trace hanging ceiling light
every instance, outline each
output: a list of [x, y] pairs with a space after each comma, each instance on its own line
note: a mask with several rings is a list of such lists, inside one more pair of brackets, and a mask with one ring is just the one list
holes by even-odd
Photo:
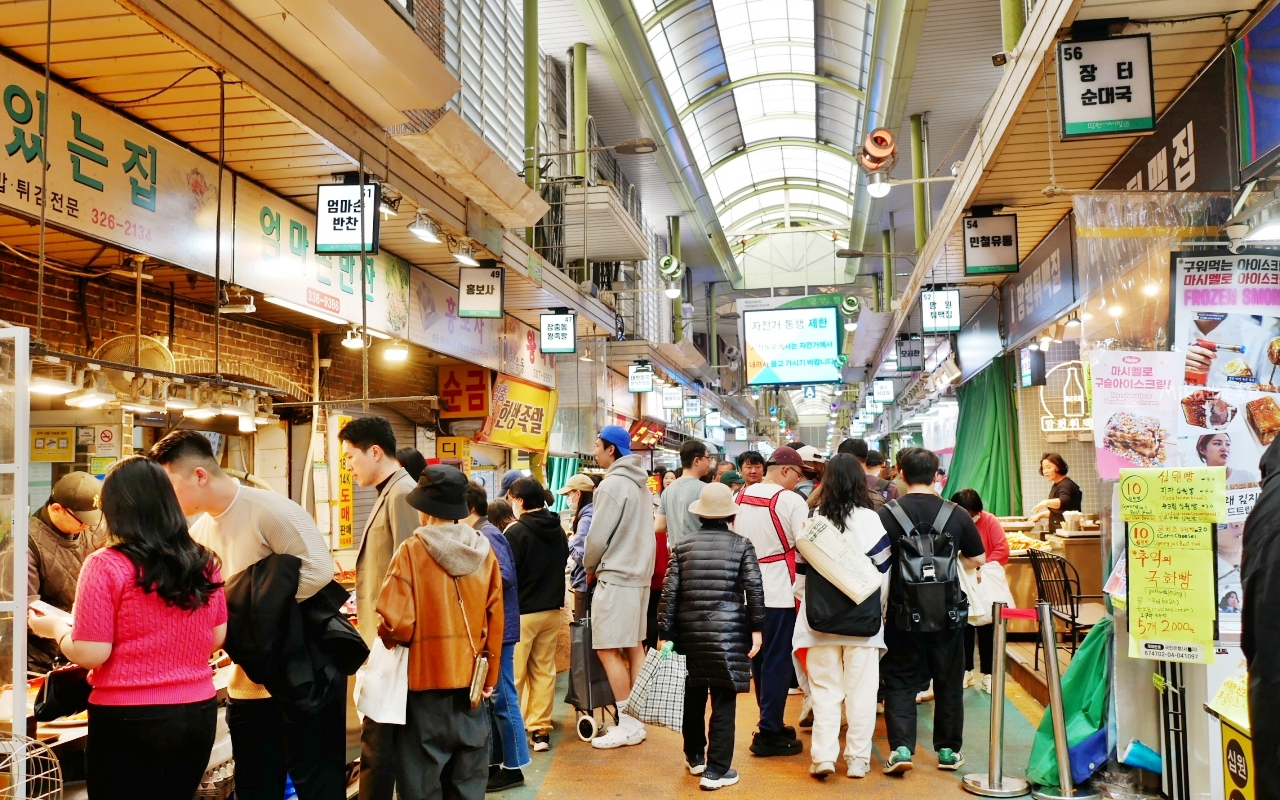
[[882, 172], [874, 172], [868, 175], [867, 188], [868, 194], [875, 198], [884, 198], [890, 193], [891, 185], [887, 176]]
[[414, 221], [408, 226], [408, 230], [422, 241], [434, 244], [440, 244], [443, 240], [440, 227], [425, 211], [419, 210], [416, 215]]
[[464, 243], [458, 243], [458, 249], [453, 254], [456, 261], [461, 264], [466, 266], [475, 267], [479, 266], [479, 262], [474, 258], [474, 249], [470, 244]]
[[76, 385], [69, 380], [70, 374], [67, 379], [60, 379], [48, 376], [33, 376], [30, 388], [31, 393], [49, 396], [65, 395], [76, 390]]
[[216, 404], [212, 402], [210, 389], [203, 385], [192, 389], [191, 398], [194, 402], [192, 406], [183, 410], [184, 417], [200, 420], [206, 420], [218, 416], [220, 409]]
[[409, 355], [409, 349], [406, 344], [397, 339], [384, 347], [382, 351], [384, 360], [391, 362], [407, 362]]
[[680, 284], [675, 281], [669, 281], [665, 283], [664, 293], [667, 298], [674, 299], [679, 298], [682, 292]]
[[195, 387], [185, 384], [176, 382], [169, 387], [164, 404], [165, 408], [175, 410], [185, 410], [194, 408], [198, 405], [195, 400]]
[[354, 326], [347, 331], [341, 345], [349, 349], [358, 349], [364, 346], [364, 341]]
[[64, 401], [67, 405], [76, 408], [86, 409], [99, 407], [117, 399], [115, 393], [107, 390], [106, 378], [101, 370], [96, 370], [92, 380], [92, 385], [77, 390], [67, 395]]

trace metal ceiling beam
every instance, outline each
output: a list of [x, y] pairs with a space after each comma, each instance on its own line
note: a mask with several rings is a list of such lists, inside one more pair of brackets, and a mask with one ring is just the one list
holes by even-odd
[[786, 81], [807, 82], [845, 94], [861, 101], [865, 101], [865, 92], [852, 84], [833, 76], [805, 73], [778, 72], [759, 74], [724, 83], [704, 93], [692, 101], [679, 115], [683, 121], [703, 107], [731, 93], [736, 89], [762, 82], [777, 81]]
[[719, 208], [728, 208], [749, 196], [756, 196], [761, 193], [789, 189], [817, 191], [850, 201], [852, 196], [848, 191], [839, 187], [834, 187], [823, 181], [815, 181], [805, 178], [786, 177], [771, 179], [737, 191], [723, 199]]
[[817, 150], [831, 154], [850, 162], [856, 166], [857, 162], [855, 155], [833, 145], [813, 140], [801, 139], [780, 138], [754, 142], [732, 153], [711, 165], [706, 171], [707, 176], [711, 174], [721, 167], [737, 159], [755, 152], [782, 147], [803, 147]]
[[630, 0], [574, 0], [576, 5], [630, 110], [643, 132], [659, 142], [657, 160], [670, 187], [685, 213], [690, 215], [707, 236], [723, 278], [730, 281], [740, 281], [742, 277], [694, 156], [639, 19]]
[[[793, 186], [784, 184], [779, 186], [765, 186], [751, 190], [745, 194], [740, 194], [733, 196], [727, 201], [720, 204], [718, 208], [722, 216], [735, 207], [742, 203], [763, 195], [794, 189], [814, 192], [823, 194], [849, 202], [850, 194], [824, 185], [802, 186]], [[840, 214], [841, 219], [848, 220], [848, 216]], [[823, 207], [823, 211], [830, 211]], [[800, 208], [809, 208], [807, 205]], [[833, 214], [838, 213], [831, 210]]]
[[676, 0], [665, 5], [641, 23], [646, 34], [663, 23], [668, 18], [694, 5], [707, 2], [707, 0]]
[[[823, 208], [816, 211], [811, 208], [798, 209], [792, 205], [790, 209], [792, 216], [800, 221], [811, 219], [820, 219], [833, 225], [845, 225], [839, 230], [846, 231], [850, 219], [845, 215]], [[788, 206], [779, 204], [766, 207], [743, 217], [740, 222], [754, 219], [770, 213], [786, 212]], [[750, 234], [751, 230], [736, 229], [729, 231], [728, 235], [735, 238]], [[807, 229], [803, 227], [794, 227], [790, 228], [778, 228], [779, 232], [799, 232]]]

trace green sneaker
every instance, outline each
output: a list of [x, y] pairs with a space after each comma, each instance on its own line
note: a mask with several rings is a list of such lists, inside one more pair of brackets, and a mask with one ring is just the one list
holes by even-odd
[[938, 754], [938, 769], [943, 770], [955, 770], [965, 764], [965, 759], [962, 753], [953, 751], [948, 748], [942, 748]]
[[913, 768], [912, 759], [912, 755], [909, 749], [902, 745], [894, 751], [890, 756], [883, 769], [884, 774], [894, 774], [905, 773]]

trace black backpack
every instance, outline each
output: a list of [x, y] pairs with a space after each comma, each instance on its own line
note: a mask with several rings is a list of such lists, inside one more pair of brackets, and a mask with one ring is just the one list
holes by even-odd
[[895, 560], [892, 579], [894, 583], [890, 612], [897, 628], [904, 631], [935, 632], [958, 628], [967, 622], [967, 604], [960, 583], [957, 545], [953, 537], [945, 531], [945, 526], [956, 506], [945, 500], [933, 523], [913, 523], [896, 499], [885, 504], [905, 533], [894, 542]]

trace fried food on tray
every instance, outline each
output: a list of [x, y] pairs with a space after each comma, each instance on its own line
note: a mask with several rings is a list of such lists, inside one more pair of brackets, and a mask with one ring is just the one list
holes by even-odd
[[1145, 467], [1162, 465], [1165, 460], [1165, 445], [1167, 433], [1159, 420], [1149, 416], [1124, 411], [1113, 414], [1107, 423], [1103, 441], [1104, 447], [1112, 452], [1137, 464]]
[[1272, 397], [1268, 396], [1251, 401], [1246, 404], [1246, 413], [1249, 425], [1263, 445], [1269, 445], [1280, 432], [1280, 407]]

